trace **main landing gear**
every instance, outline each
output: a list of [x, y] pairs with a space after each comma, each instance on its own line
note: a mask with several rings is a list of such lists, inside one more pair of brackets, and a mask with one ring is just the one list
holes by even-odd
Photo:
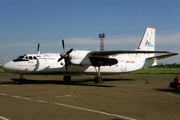
[[97, 83], [103, 83], [103, 78], [98, 76], [97, 75], [94, 79], [94, 82]]
[[103, 79], [104, 78], [100, 77], [100, 66], [98, 66], [98, 70], [97, 71], [96, 67], [94, 67], [98, 75], [98, 76], [95, 77], [94, 80], [95, 83], [101, 83], [99, 84], [103, 83]]

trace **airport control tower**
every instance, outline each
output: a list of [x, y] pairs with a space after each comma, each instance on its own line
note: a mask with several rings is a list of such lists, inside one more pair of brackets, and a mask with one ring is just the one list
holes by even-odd
[[104, 51], [104, 40], [105, 34], [103, 33], [104, 34], [99, 34], [100, 40], [100, 47], [101, 51]]

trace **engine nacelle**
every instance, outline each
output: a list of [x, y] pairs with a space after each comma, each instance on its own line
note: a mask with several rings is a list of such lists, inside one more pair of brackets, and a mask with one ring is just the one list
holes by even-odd
[[88, 66], [92, 65], [90, 59], [89, 61], [89, 56], [88, 55], [89, 51], [76, 51], [78, 50], [74, 51], [70, 54], [70, 63], [74, 65], [83, 66]]

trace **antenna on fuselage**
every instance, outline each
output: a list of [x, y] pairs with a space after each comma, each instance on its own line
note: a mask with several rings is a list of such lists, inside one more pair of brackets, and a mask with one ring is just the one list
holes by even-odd
[[37, 52], [37, 54], [40, 54], [39, 47], [40, 49], [40, 43], [38, 43]]

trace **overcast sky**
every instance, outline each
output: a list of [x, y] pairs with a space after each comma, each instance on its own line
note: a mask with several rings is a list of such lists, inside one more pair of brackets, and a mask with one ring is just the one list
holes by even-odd
[[[65, 41], [66, 51], [71, 48], [81, 50], [95, 50], [100, 49], [100, 41], [98, 35], [101, 33], [105, 33], [105, 50], [136, 50], [147, 26], [155, 27], [156, 31], [156, 50], [164, 50], [179, 53], [180, 51], [180, 0], [0, 0], [0, 65], [19, 56], [19, 55], [29, 53], [37, 53], [37, 44], [41, 43], [40, 49], [41, 53], [48, 53], [50, 52], [59, 53], [63, 51], [61, 41], [63, 38]], [[180, 63], [180, 55], [177, 56], [159, 61], [159, 62], [172, 63]]]

